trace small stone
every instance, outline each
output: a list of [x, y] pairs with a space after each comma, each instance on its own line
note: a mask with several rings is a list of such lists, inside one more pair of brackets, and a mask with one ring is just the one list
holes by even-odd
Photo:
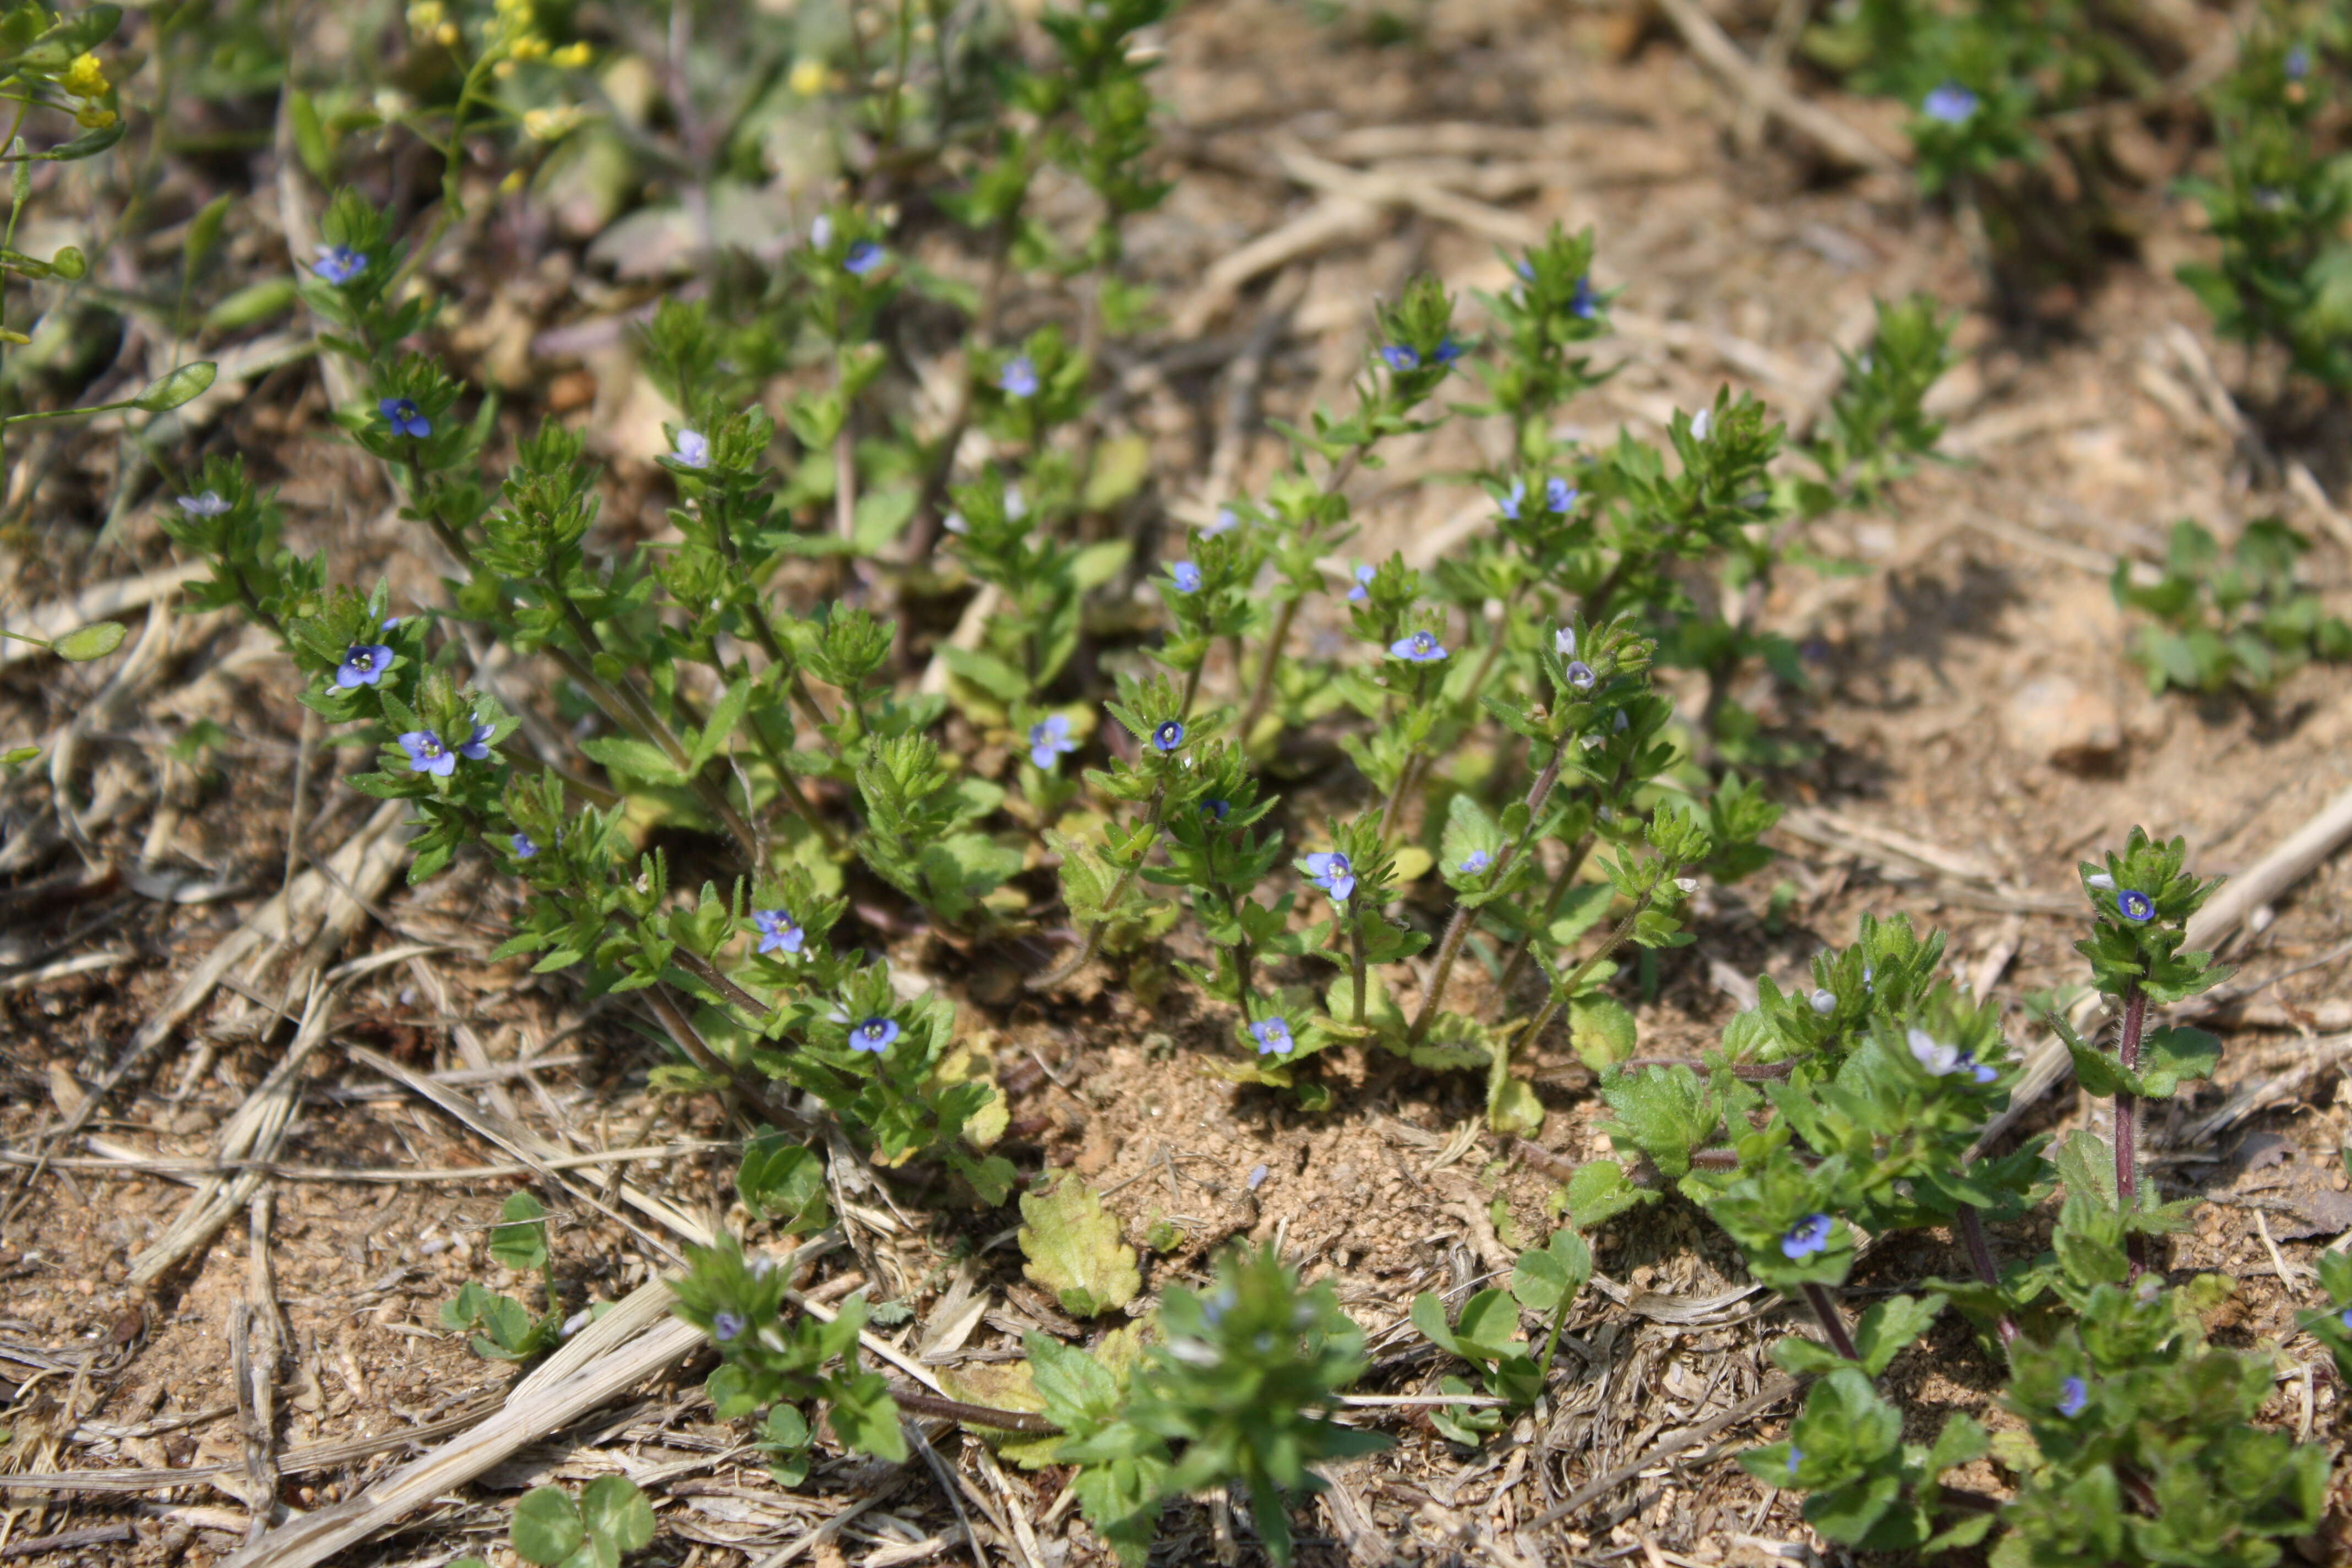
[[2121, 769], [2125, 740], [2119, 710], [2113, 700], [2063, 675], [2048, 675], [2028, 681], [2011, 697], [2000, 711], [2001, 734], [2011, 751], [2078, 774], [2112, 774]]

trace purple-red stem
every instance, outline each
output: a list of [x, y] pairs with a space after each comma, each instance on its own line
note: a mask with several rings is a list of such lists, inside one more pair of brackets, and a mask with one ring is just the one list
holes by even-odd
[[[1979, 1211], [1972, 1205], [1963, 1205], [1958, 1211], [1958, 1225], [1975, 1272], [1981, 1282], [1990, 1288], [1999, 1289], [2000, 1281]], [[1998, 1330], [2004, 1343], [2014, 1342], [2020, 1332], [2011, 1316], [2004, 1312], [1999, 1321]]]
[[1828, 1289], [1821, 1284], [1809, 1282], [1801, 1286], [1809, 1302], [1825, 1331], [1833, 1349], [1845, 1359], [1860, 1364], [1862, 1358]]
[[[2115, 1097], [2114, 1128], [2116, 1190], [2119, 1210], [2128, 1218], [2137, 1209], [2137, 1160], [2138, 1097], [2120, 1091]], [[2137, 1072], [2147, 1013], [2147, 996], [2135, 982], [2126, 993], [2122, 1030], [2118, 1046], [2118, 1064], [2126, 1073]], [[2135, 1231], [2126, 1237], [2130, 1276], [2136, 1279], [2146, 1268], [2146, 1238]]]

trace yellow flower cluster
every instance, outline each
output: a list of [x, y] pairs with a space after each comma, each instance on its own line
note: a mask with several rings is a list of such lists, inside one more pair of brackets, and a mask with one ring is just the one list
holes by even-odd
[[460, 40], [458, 26], [449, 18], [443, 0], [417, 0], [408, 7], [407, 21], [413, 36], [421, 43], [436, 43], [446, 48], [454, 48]]
[[[562, 69], [579, 69], [590, 64], [593, 53], [585, 43], [574, 43], [556, 49], [538, 29], [532, 0], [494, 0], [494, 18], [485, 41], [486, 49], [499, 57], [492, 69], [501, 79], [511, 76], [520, 63], [543, 59]], [[415, 0], [405, 13], [411, 33], [420, 43], [432, 42], [454, 49], [462, 37], [457, 23], [451, 18], [446, 0]]]
[[60, 87], [76, 100], [76, 121], [86, 129], [101, 129], [113, 124], [119, 116], [103, 102], [112, 89], [97, 56], [86, 52], [75, 58], [60, 80]]

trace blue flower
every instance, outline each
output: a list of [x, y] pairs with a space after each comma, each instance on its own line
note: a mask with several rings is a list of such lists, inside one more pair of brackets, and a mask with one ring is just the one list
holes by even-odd
[[1432, 353], [1431, 358], [1433, 363], [1443, 365], [1452, 363], [1461, 356], [1464, 351], [1461, 345], [1449, 336], [1443, 338]]
[[1202, 585], [1202, 579], [1201, 572], [1196, 564], [1188, 561], [1180, 561], [1171, 564], [1170, 572], [1177, 591], [1183, 594], [1196, 593]]
[[1578, 691], [1591, 691], [1597, 682], [1597, 676], [1590, 666], [1580, 660], [1570, 660], [1564, 671], [1568, 683]]
[[1380, 357], [1394, 371], [1402, 373], [1412, 371], [1419, 367], [1422, 362], [1419, 353], [1409, 345], [1391, 344], [1379, 349]]
[[1334, 851], [1311, 854], [1304, 858], [1303, 864], [1312, 884], [1325, 891], [1335, 903], [1346, 903], [1357, 885], [1350, 860], [1346, 855]]
[[1350, 588], [1345, 598], [1349, 602], [1366, 602], [1369, 598], [1369, 589], [1376, 575], [1376, 568], [1369, 564], [1360, 564], [1354, 568], [1353, 574], [1356, 585]]
[[1810, 994], [1810, 1005], [1817, 1015], [1827, 1016], [1834, 1012], [1838, 1005], [1838, 997], [1832, 992], [1824, 988], [1817, 988]]
[[1153, 731], [1150, 738], [1152, 745], [1164, 754], [1173, 752], [1182, 744], [1186, 732], [1185, 726], [1178, 720], [1171, 719], [1161, 722]]
[[431, 424], [413, 400], [404, 398], [383, 398], [379, 404], [380, 412], [387, 421], [394, 434], [417, 438], [430, 437]]
[[409, 755], [411, 772], [447, 778], [454, 771], [457, 757], [436, 734], [427, 730], [401, 733], [397, 742]]
[[1802, 1449], [1791, 1442], [1789, 1447], [1786, 1462], [1787, 1473], [1792, 1477], [1796, 1475], [1799, 1467], [1804, 1457]]
[[698, 469], [706, 467], [709, 459], [710, 450], [708, 437], [700, 432], [690, 429], [682, 429], [677, 434], [671, 456], [683, 466]]
[[467, 739], [455, 748], [457, 753], [472, 760], [487, 760], [490, 752], [490, 740], [494, 727], [488, 723], [477, 721]]
[[1833, 1223], [1828, 1215], [1817, 1213], [1801, 1219], [1784, 1235], [1780, 1244], [1783, 1256], [1792, 1261], [1800, 1261], [1826, 1250], [1833, 1233]]
[[1910, 1054], [1929, 1075], [1940, 1078], [1959, 1070], [1968, 1059], [1965, 1052], [1954, 1046], [1939, 1042], [1921, 1027], [1912, 1026], [1906, 1030], [1906, 1044]]
[[335, 669], [335, 683], [338, 688], [348, 689], [362, 685], [374, 686], [383, 679], [394, 657], [394, 650], [386, 645], [352, 645], [347, 647], [345, 660]]
[[1486, 849], [1474, 849], [1462, 859], [1459, 868], [1463, 873], [1473, 875], [1484, 874], [1491, 865], [1491, 857]]
[[1214, 822], [1223, 823], [1226, 818], [1231, 808], [1229, 801], [1209, 796], [1200, 803], [1200, 810]]
[[999, 388], [1012, 397], [1024, 399], [1034, 395], [1041, 385], [1033, 362], [1026, 354], [1014, 357], [1002, 367], [998, 380]]
[[880, 1054], [899, 1037], [901, 1030], [898, 1022], [887, 1016], [876, 1016], [868, 1017], [850, 1030], [848, 1043], [853, 1049]]
[[1564, 479], [1556, 477], [1548, 480], [1546, 489], [1546, 503], [1549, 510], [1555, 514], [1565, 514], [1579, 498], [1580, 491]]
[[1531, 260], [1524, 258], [1513, 263], [1517, 274], [1525, 281], [1532, 282], [1536, 280], [1536, 271]]
[[1285, 1018], [1275, 1016], [1251, 1023], [1249, 1032], [1256, 1041], [1259, 1054], [1286, 1054], [1296, 1048], [1291, 1028]]
[[872, 241], [860, 241], [853, 244], [845, 255], [842, 264], [845, 270], [854, 276], [861, 278], [866, 277], [881, 266], [887, 258], [887, 253], [881, 246]]
[[1238, 526], [1241, 520], [1237, 512], [1232, 507], [1223, 507], [1218, 510], [1213, 521], [1202, 527], [1202, 532], [1206, 535], [1214, 536], [1229, 532]]
[[2087, 1387], [2084, 1379], [2078, 1376], [2068, 1376], [2063, 1381], [2061, 1394], [2056, 1404], [2056, 1410], [2063, 1415], [2070, 1419], [2080, 1415], [2087, 1404]]
[[2116, 894], [2116, 903], [2118, 910], [2124, 918], [2135, 923], [2145, 923], [2153, 919], [2156, 911], [2153, 902], [2145, 893], [2132, 889], [2124, 889]]
[[1049, 770], [1055, 767], [1057, 756], [1077, 750], [1077, 743], [1071, 734], [1070, 720], [1065, 715], [1052, 714], [1032, 726], [1028, 735], [1031, 760], [1038, 768]]
[[526, 834], [519, 831], [511, 835], [509, 842], [512, 851], [518, 858], [528, 859], [535, 857], [539, 851], [536, 843]]
[[1255, 1191], [1266, 1180], [1270, 1173], [1270, 1167], [1265, 1163], [1262, 1163], [1253, 1167], [1246, 1179], [1245, 1184], [1248, 1190]]
[[201, 517], [213, 517], [220, 515], [229, 510], [230, 504], [214, 490], [206, 489], [194, 496], [183, 496], [178, 498], [177, 504], [188, 515]]
[[316, 247], [318, 258], [313, 265], [313, 272], [331, 285], [345, 285], [364, 272], [368, 265], [368, 258], [364, 254], [346, 246], [322, 246]]
[[1444, 660], [1449, 657], [1449, 652], [1430, 631], [1421, 630], [1391, 644], [1389, 650], [1391, 656], [1409, 662], [1424, 663]]
[[2339, 1324], [2348, 1331], [2352, 1331], [2352, 1308], [2347, 1308], [2344, 1311], [2338, 1314]]
[[2307, 46], [2299, 44], [2290, 49], [2284, 61], [2284, 75], [2291, 80], [2302, 80], [2308, 75], [2311, 66], [2311, 51]]
[[1590, 276], [1579, 277], [1569, 307], [1571, 313], [1580, 319], [1591, 320], [1597, 316], [1597, 301], [1591, 290]]
[[1521, 520], [1521, 508], [1526, 493], [1525, 480], [1515, 480], [1510, 491], [1496, 503], [1506, 518], [1516, 521]]
[[1962, 125], [1974, 116], [1980, 102], [1976, 93], [1955, 82], [1948, 81], [1929, 92], [1922, 102], [1921, 110], [1927, 119], [1953, 126]]
[[721, 1310], [714, 1313], [711, 1327], [713, 1337], [721, 1342], [730, 1342], [741, 1334], [746, 1326], [744, 1319], [733, 1311]]
[[1971, 1053], [1963, 1051], [1958, 1058], [1958, 1065], [1971, 1075], [1975, 1082], [1980, 1085], [1991, 1084], [1999, 1078], [1998, 1070], [1990, 1066], [1976, 1060]]
[[802, 952], [805, 936], [804, 930], [785, 909], [753, 910], [751, 919], [761, 936], [756, 951], [762, 955], [780, 951], [789, 955], [798, 955]]

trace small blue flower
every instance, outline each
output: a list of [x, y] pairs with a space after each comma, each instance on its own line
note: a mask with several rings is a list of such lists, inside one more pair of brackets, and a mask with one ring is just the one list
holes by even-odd
[[1211, 522], [1203, 526], [1201, 531], [1204, 535], [1213, 536], [1221, 535], [1231, 531], [1239, 525], [1240, 520], [1238, 513], [1232, 507], [1221, 507]]
[[1784, 1257], [1792, 1261], [1800, 1261], [1826, 1250], [1833, 1233], [1833, 1223], [1828, 1215], [1816, 1213], [1801, 1220], [1783, 1236], [1780, 1245]]
[[1477, 875], [1485, 873], [1491, 864], [1491, 857], [1486, 849], [1474, 849], [1462, 859], [1459, 868], [1464, 874]]
[[1532, 282], [1536, 280], [1536, 272], [1532, 260], [1523, 258], [1513, 264], [1517, 273], [1525, 281]]
[[700, 432], [690, 429], [683, 429], [678, 432], [671, 456], [683, 466], [699, 469], [708, 466], [710, 451], [708, 437]]
[[1964, 124], [1975, 115], [1979, 103], [1979, 95], [1955, 82], [1947, 81], [1928, 93], [1922, 103], [1921, 111], [1927, 118], [1946, 124], [1956, 126]]
[[431, 424], [413, 400], [406, 398], [387, 398], [380, 400], [379, 410], [395, 434], [420, 439], [431, 436]]
[[1786, 1462], [1786, 1470], [1790, 1476], [1794, 1477], [1804, 1457], [1802, 1449], [1791, 1442], [1789, 1447]]
[[1369, 589], [1376, 575], [1376, 568], [1369, 564], [1359, 564], [1354, 570], [1355, 586], [1351, 587], [1346, 595], [1348, 602], [1365, 602], [1370, 598]]
[[1200, 803], [1200, 810], [1214, 822], [1223, 823], [1230, 812], [1230, 803], [1223, 799], [1209, 796]]
[[1274, 1016], [1254, 1022], [1249, 1026], [1249, 1032], [1257, 1043], [1258, 1054], [1286, 1054], [1296, 1048], [1291, 1028], [1285, 1018]]
[[2338, 1314], [2339, 1324], [2348, 1331], [2352, 1331], [2352, 1308], [2347, 1308]]
[[2132, 889], [2123, 889], [2116, 894], [2117, 910], [2124, 918], [2135, 923], [2145, 923], [2152, 920], [2156, 912], [2152, 900], [2143, 892]]
[[394, 650], [386, 645], [352, 645], [347, 647], [345, 660], [335, 669], [335, 683], [338, 688], [348, 689], [362, 685], [375, 686], [386, 672], [394, 657]]
[[487, 760], [490, 752], [490, 740], [494, 728], [491, 724], [477, 721], [466, 742], [458, 743], [455, 749], [461, 756], [478, 761]]
[[1568, 683], [1578, 691], [1591, 691], [1597, 682], [1597, 676], [1591, 667], [1580, 660], [1570, 660], [1564, 671]]
[[1515, 480], [1510, 491], [1496, 503], [1505, 516], [1514, 521], [1520, 521], [1522, 505], [1526, 493], [1525, 480]]
[[426, 730], [402, 733], [397, 742], [409, 755], [411, 771], [447, 778], [454, 771], [457, 756], [433, 732]]
[[1962, 1051], [1958, 1058], [1958, 1066], [1969, 1073], [1975, 1082], [1981, 1085], [1993, 1083], [1999, 1077], [1998, 1070], [1990, 1065], [1977, 1061], [1971, 1053]]
[[787, 910], [777, 908], [753, 910], [751, 917], [755, 927], [761, 935], [756, 951], [762, 955], [779, 951], [795, 957], [802, 952], [805, 937], [804, 930]]
[[1444, 338], [1433, 352], [1431, 357], [1433, 362], [1441, 365], [1452, 363], [1465, 353], [1463, 347], [1448, 335]]
[[860, 241], [854, 244], [846, 253], [842, 263], [844, 269], [852, 275], [863, 279], [877, 268], [887, 260], [887, 253], [881, 246], [872, 241]]
[[880, 1054], [900, 1036], [900, 1026], [893, 1019], [880, 1015], [868, 1017], [850, 1030], [848, 1042], [851, 1048]]
[[2301, 81], [2308, 75], [2312, 62], [2311, 51], [2307, 46], [2299, 44], [2290, 49], [2284, 61], [2284, 74], [2292, 80]]
[[722, 1343], [731, 1342], [742, 1333], [746, 1326], [744, 1319], [733, 1311], [720, 1310], [713, 1314], [711, 1331], [714, 1338]]
[[194, 496], [183, 496], [178, 498], [177, 503], [184, 512], [191, 516], [212, 517], [221, 515], [229, 510], [230, 504], [214, 490], [206, 489]]
[[1409, 372], [1418, 368], [1422, 363], [1420, 354], [1412, 347], [1402, 344], [1390, 344], [1380, 349], [1379, 353], [1382, 360], [1395, 372]]
[[1391, 644], [1389, 650], [1391, 656], [1409, 662], [1424, 663], [1445, 660], [1450, 653], [1431, 632], [1423, 629]]
[[1347, 855], [1335, 851], [1311, 854], [1304, 858], [1303, 864], [1312, 884], [1325, 891], [1335, 903], [1346, 903], [1357, 885], [1351, 864]]
[[1255, 1191], [1260, 1187], [1268, 1177], [1271, 1169], [1266, 1163], [1261, 1163], [1253, 1167], [1246, 1179], [1245, 1184], [1248, 1190]]
[[2063, 1381], [2061, 1395], [2056, 1404], [2058, 1413], [2070, 1419], [2080, 1415], [2087, 1404], [2087, 1387], [2084, 1379], [2078, 1376], [2068, 1376]]
[[1171, 753], [1181, 747], [1185, 738], [1185, 726], [1178, 720], [1171, 719], [1163, 721], [1155, 728], [1150, 737], [1152, 745], [1162, 753]]
[[1001, 370], [998, 380], [998, 387], [1012, 398], [1024, 399], [1034, 396], [1039, 389], [1040, 384], [1034, 362], [1026, 355], [1019, 355], [1008, 362]]
[[1202, 578], [1199, 566], [1188, 561], [1180, 561], [1171, 564], [1170, 571], [1176, 591], [1187, 595], [1195, 593], [1202, 587]]
[[350, 282], [365, 271], [369, 261], [364, 254], [346, 246], [322, 246], [317, 247], [317, 259], [313, 265], [313, 272], [331, 284], [340, 286]]
[[1565, 514], [1579, 498], [1580, 491], [1564, 479], [1556, 477], [1548, 480], [1546, 490], [1546, 503], [1549, 510], [1555, 514]]
[[1032, 726], [1028, 735], [1031, 760], [1039, 769], [1049, 770], [1055, 767], [1057, 756], [1077, 750], [1077, 742], [1072, 737], [1069, 719], [1064, 715], [1053, 713]]
[[537, 845], [527, 834], [519, 831], [510, 836], [510, 848], [518, 858], [526, 859], [534, 858], [539, 852]]
[[1833, 993], [1824, 988], [1817, 988], [1810, 994], [1810, 1005], [1817, 1015], [1827, 1016], [1834, 1012], [1838, 1005], [1838, 998]]
[[1597, 316], [1597, 301], [1592, 292], [1589, 275], [1578, 279], [1569, 307], [1571, 313], [1580, 319], [1591, 320]]

